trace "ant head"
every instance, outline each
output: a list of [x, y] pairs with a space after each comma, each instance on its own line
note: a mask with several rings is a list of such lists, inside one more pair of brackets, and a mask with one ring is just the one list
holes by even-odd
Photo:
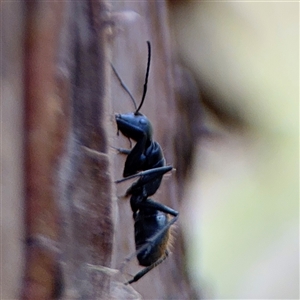
[[151, 123], [148, 118], [144, 115], [138, 112], [133, 113], [121, 114], [116, 114], [115, 116], [117, 124], [118, 130], [120, 130], [123, 135], [136, 141], [140, 139], [144, 136], [146, 136], [148, 141], [152, 139], [153, 129]]
[[122, 133], [123, 135], [136, 141], [140, 140], [142, 137], [146, 136], [147, 140], [151, 141], [153, 133], [153, 129], [151, 123], [148, 118], [144, 115], [138, 112], [137, 113], [117, 114], [115, 116], [118, 128]]
[[142, 98], [140, 103], [137, 108], [136, 102], [134, 98], [126, 86], [122, 81], [112, 64], [111, 65], [113, 70], [119, 81], [121, 85], [128, 94], [132, 100], [135, 107], [135, 111], [131, 113], [121, 114], [117, 114], [115, 116], [118, 128], [122, 133], [123, 135], [136, 141], [146, 136], [148, 142], [152, 140], [152, 135], [153, 131], [152, 126], [150, 122], [146, 116], [139, 112], [144, 102], [147, 90], [147, 86], [150, 68], [151, 54], [151, 46], [149, 41], [147, 41], [148, 49], [148, 56], [147, 67]]

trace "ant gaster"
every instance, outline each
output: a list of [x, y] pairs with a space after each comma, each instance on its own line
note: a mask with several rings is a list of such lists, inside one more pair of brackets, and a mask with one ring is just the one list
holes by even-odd
[[[142, 99], [138, 108], [134, 98], [112, 65], [113, 70], [121, 85], [131, 98], [135, 106], [135, 112], [123, 114], [115, 114], [118, 130], [126, 137], [135, 141], [135, 146], [130, 150], [121, 148], [117, 148], [118, 152], [128, 155], [125, 164], [123, 176], [125, 178], [116, 182], [121, 182], [134, 177], [140, 177], [138, 181], [134, 182], [126, 192], [126, 196], [131, 195], [130, 202], [134, 220], [135, 233], [136, 255], [140, 265], [146, 267], [135, 275], [133, 279], [127, 282], [127, 285], [137, 281], [143, 276], [163, 261], [168, 255], [169, 230], [171, 225], [175, 223], [178, 217], [178, 212], [167, 206], [154, 201], [148, 197], [155, 194], [161, 183], [163, 175], [173, 169], [172, 166], [166, 166], [165, 160], [161, 147], [157, 142], [153, 140], [153, 129], [151, 123], [147, 117], [139, 112], [144, 102], [147, 90], [147, 86], [150, 67], [151, 53], [150, 41], [147, 41], [148, 49], [148, 57], [147, 68]], [[170, 221], [168, 215], [174, 216]]]

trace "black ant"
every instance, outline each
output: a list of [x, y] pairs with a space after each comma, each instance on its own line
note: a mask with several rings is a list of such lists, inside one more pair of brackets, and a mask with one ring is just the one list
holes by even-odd
[[[115, 114], [118, 130], [126, 137], [135, 141], [135, 145], [131, 150], [120, 148], [116, 148], [120, 153], [128, 155], [125, 164], [123, 175], [124, 178], [116, 182], [118, 183], [136, 177], [140, 177], [138, 181], [134, 182], [126, 192], [126, 196], [131, 195], [130, 202], [134, 220], [135, 233], [136, 255], [140, 265], [146, 267], [135, 275], [133, 279], [125, 284], [130, 284], [137, 281], [143, 276], [163, 261], [168, 255], [167, 247], [169, 239], [169, 228], [178, 218], [178, 212], [167, 206], [154, 201], [148, 198], [156, 192], [160, 185], [164, 174], [172, 170], [172, 166], [166, 166], [165, 161], [161, 147], [152, 137], [153, 131], [151, 123], [147, 117], [139, 112], [144, 102], [146, 94], [150, 67], [151, 53], [150, 41], [147, 41], [148, 49], [148, 60], [142, 99], [138, 108], [134, 98], [119, 76], [112, 64], [112, 68], [121, 85], [131, 98], [135, 106], [135, 112], [123, 114]], [[172, 220], [169, 220], [168, 215], [174, 216]]]

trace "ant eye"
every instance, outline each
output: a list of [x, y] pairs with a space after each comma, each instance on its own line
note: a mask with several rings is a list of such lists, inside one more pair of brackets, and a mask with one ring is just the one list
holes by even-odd
[[145, 119], [143, 118], [139, 120], [139, 123], [142, 125], [146, 125], [147, 123]]

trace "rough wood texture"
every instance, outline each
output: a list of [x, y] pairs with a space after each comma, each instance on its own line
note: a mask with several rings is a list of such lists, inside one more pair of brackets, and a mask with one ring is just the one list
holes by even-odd
[[24, 229], [23, 210], [24, 205], [23, 200], [24, 195], [23, 172], [24, 174], [23, 165], [24, 154], [23, 141], [23, 104], [23, 63], [23, 46], [24, 24], [24, 10], [20, 3], [11, 1], [5, 3], [1, 2], [1, 25], [1, 48], [0, 71], [1, 123], [1, 166], [0, 170], [1, 176], [1, 209], [0, 254], [1, 258], [0, 265], [1, 274], [0, 279], [0, 287], [1, 299], [17, 299], [19, 295], [22, 278], [23, 260], [22, 250], [23, 250]]
[[48, 299], [60, 295], [62, 291], [66, 298], [81, 297], [85, 299], [106, 297], [109, 293], [109, 279], [105, 274], [93, 271], [88, 267], [88, 263], [106, 266], [110, 266], [113, 234], [111, 204], [111, 189], [112, 181], [110, 175], [106, 131], [104, 117], [106, 97], [105, 88], [108, 84], [105, 70], [107, 46], [105, 31], [99, 16], [106, 10], [101, 1], [83, 1], [75, 3], [33, 2], [28, 4], [26, 48], [26, 88], [27, 160], [26, 168], [27, 180], [26, 223], [27, 229], [27, 255], [23, 297], [27, 299]]
[[27, 14], [25, 40], [25, 78], [24, 82], [25, 94], [25, 169], [26, 177], [25, 181], [26, 187], [25, 217], [26, 239], [26, 258], [23, 299], [51, 299], [59, 289], [59, 267], [57, 243], [59, 238], [58, 209], [55, 199], [55, 184], [54, 169], [61, 146], [61, 138], [60, 133], [63, 129], [63, 118], [62, 101], [57, 95], [55, 79], [55, 73], [56, 69], [55, 60], [61, 17], [62, 4], [49, 2], [45, 3], [29, 2], [27, 6]]
[[66, 30], [66, 39], [70, 41], [66, 48], [62, 50], [62, 65], [66, 68], [71, 84], [72, 110], [67, 150], [60, 171], [60, 184], [61, 206], [64, 220], [62, 245], [65, 267], [65, 298], [78, 297], [85, 299], [105, 298], [109, 296], [110, 284], [109, 277], [102, 272], [94, 272], [87, 264], [99, 265], [109, 267], [111, 263], [113, 228], [111, 201], [112, 197], [111, 189], [112, 181], [110, 174], [110, 164], [108, 154], [107, 128], [105, 122], [105, 114], [107, 98], [106, 88], [108, 84], [108, 80], [106, 68], [107, 60], [107, 49], [106, 28], [101, 22], [100, 16], [105, 13], [106, 8], [101, 1], [81, 1], [65, 6], [70, 17]]

